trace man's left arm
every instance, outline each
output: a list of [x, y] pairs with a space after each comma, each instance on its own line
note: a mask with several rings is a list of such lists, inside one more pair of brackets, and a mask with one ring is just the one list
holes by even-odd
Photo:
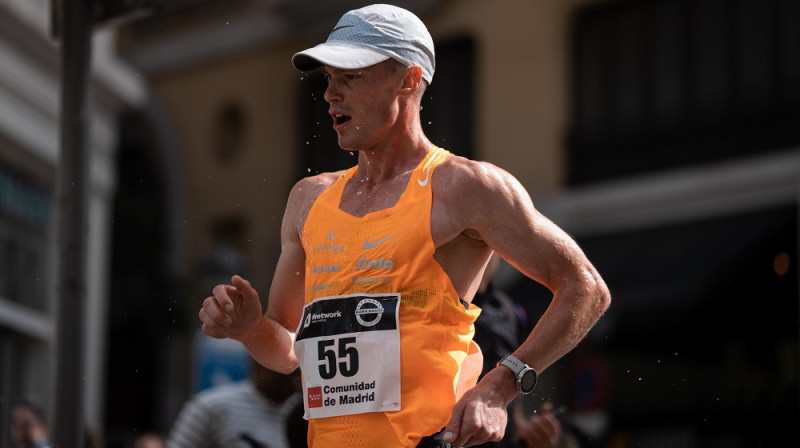
[[[576, 346], [594, 325], [610, 304], [610, 294], [603, 280], [574, 240], [534, 208], [531, 198], [519, 182], [507, 172], [487, 163], [467, 162], [454, 171], [454, 180], [467, 191], [471, 200], [457, 207], [450, 207], [465, 230], [465, 235], [481, 240], [525, 275], [549, 288], [554, 293], [551, 303], [531, 333], [513, 355], [540, 373]], [[452, 418], [445, 431], [445, 440], [451, 441], [454, 446], [469, 446], [489, 440], [499, 440], [503, 436], [507, 419], [506, 406], [517, 394], [514, 377], [510, 369], [501, 366], [492, 370], [457, 402]]]

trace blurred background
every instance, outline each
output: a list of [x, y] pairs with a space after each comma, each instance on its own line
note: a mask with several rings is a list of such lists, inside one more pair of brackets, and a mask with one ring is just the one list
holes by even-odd
[[[800, 2], [789, 0], [412, 0], [392, 2], [416, 12], [428, 26], [436, 44], [437, 71], [423, 101], [422, 122], [431, 141], [456, 153], [494, 163], [515, 175], [530, 193], [536, 206], [577, 240], [609, 284], [613, 299], [610, 310], [580, 346], [544, 373], [530, 408], [544, 398], [562, 406], [606, 447], [731, 447], [774, 446], [781, 440], [794, 440], [800, 413], [798, 270], [800, 179]], [[241, 352], [198, 336], [197, 311], [213, 285], [237, 273], [251, 279], [265, 300], [279, 250], [279, 228], [289, 189], [301, 177], [354, 164], [355, 156], [338, 148], [322, 96], [325, 84], [317, 73], [298, 74], [290, 65], [291, 54], [323, 41], [342, 13], [371, 2], [340, 0], [178, 0], [161, 12], [98, 28], [93, 39], [88, 266], [84, 354], [86, 422], [104, 434], [108, 448], [120, 447], [132, 433], [169, 430], [183, 402], [200, 389], [250, 374]], [[58, 45], [52, 38], [49, 0], [0, 0], [0, 447], [9, 446], [10, 405], [20, 400], [35, 401], [53, 415], [56, 367], [56, 174], [58, 167], [59, 78]], [[496, 282], [525, 307], [534, 324], [550, 299], [549, 292], [505, 265]]]

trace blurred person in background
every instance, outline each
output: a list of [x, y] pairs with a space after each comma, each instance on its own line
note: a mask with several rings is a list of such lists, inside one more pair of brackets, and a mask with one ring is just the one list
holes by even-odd
[[[483, 358], [482, 376], [491, 371], [506, 354], [510, 353], [523, 342], [525, 336], [521, 336], [528, 326], [528, 320], [524, 309], [496, 285], [493, 279], [501, 264], [502, 259], [494, 253], [489, 260], [484, 272], [472, 303], [480, 308], [481, 312], [474, 324], [475, 332], [473, 339], [480, 348]], [[478, 446], [484, 448], [512, 448], [514, 439], [516, 419], [510, 419], [502, 440], [495, 442], [487, 442]], [[512, 404], [511, 407], [520, 408]]]
[[[263, 315], [258, 293], [245, 278], [232, 276], [232, 285], [217, 285], [199, 313], [205, 335], [239, 340], [262, 365], [287, 373], [301, 367], [310, 443], [316, 448], [351, 447], [355, 443], [369, 447], [466, 446], [502, 439], [508, 421], [507, 406], [516, 395], [532, 393], [537, 375], [568, 352], [584, 337], [610, 304], [610, 294], [599, 274], [573, 239], [535, 209], [529, 195], [516, 178], [496, 166], [459, 157], [431, 143], [421, 130], [420, 105], [426, 86], [432, 81], [435, 63], [432, 37], [423, 23], [409, 11], [388, 5], [373, 5], [345, 13], [325, 43], [293, 55], [293, 66], [304, 71], [321, 67], [329, 84], [324, 94], [341, 149], [358, 152], [358, 165], [344, 172], [319, 174], [299, 181], [290, 192], [281, 230], [282, 249], [269, 294], [267, 314]], [[554, 293], [549, 307], [525, 341], [475, 384], [483, 363], [471, 340], [479, 309], [470, 303], [493, 250]]]
[[304, 419], [304, 407], [302, 402], [297, 402], [287, 417], [286, 427], [286, 431], [288, 439], [289, 448], [308, 448], [307, 438], [308, 428], [308, 421]]
[[145, 432], [135, 438], [131, 444], [127, 448], [165, 448], [165, 440], [160, 434], [152, 432]]
[[15, 448], [50, 448], [49, 437], [49, 429], [44, 411], [38, 406], [29, 402], [20, 402], [15, 405], [12, 410], [12, 421], [11, 430], [13, 442]]
[[287, 416], [295, 404], [300, 401], [298, 380], [297, 375], [284, 375], [268, 369], [252, 361], [252, 379], [223, 384], [201, 392], [183, 406], [168, 436], [166, 447], [171, 448], [288, 448], [287, 436], [285, 430]]
[[515, 439], [514, 448], [581, 448], [574, 436], [569, 432], [563, 430], [561, 422], [554, 411], [552, 403], [544, 402], [538, 412], [532, 416], [525, 415], [520, 402], [513, 410], [513, 421], [515, 425]]
[[86, 429], [85, 434], [84, 444], [85, 448], [105, 448], [105, 441], [101, 433], [97, 428], [92, 425], [87, 425]]
[[492, 370], [502, 358], [506, 354], [511, 352], [522, 343], [530, 325], [525, 309], [498, 287], [493, 279], [501, 265], [502, 260], [497, 254], [493, 254], [489, 260], [472, 303], [481, 308], [481, 313], [475, 322], [475, 334], [473, 338], [480, 348], [483, 355], [483, 365], [481, 377]]

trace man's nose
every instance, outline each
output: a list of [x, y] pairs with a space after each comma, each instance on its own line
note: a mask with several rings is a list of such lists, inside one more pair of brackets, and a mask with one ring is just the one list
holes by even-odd
[[329, 79], [327, 85], [326, 89], [324, 93], [324, 100], [329, 103], [340, 100], [342, 99], [340, 87], [338, 82], [333, 79]]

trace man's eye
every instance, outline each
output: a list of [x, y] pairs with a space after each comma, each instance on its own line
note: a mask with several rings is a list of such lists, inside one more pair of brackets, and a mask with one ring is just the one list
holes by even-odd
[[360, 76], [356, 74], [348, 74], [344, 77], [348, 80], [353, 80], [358, 78]]

